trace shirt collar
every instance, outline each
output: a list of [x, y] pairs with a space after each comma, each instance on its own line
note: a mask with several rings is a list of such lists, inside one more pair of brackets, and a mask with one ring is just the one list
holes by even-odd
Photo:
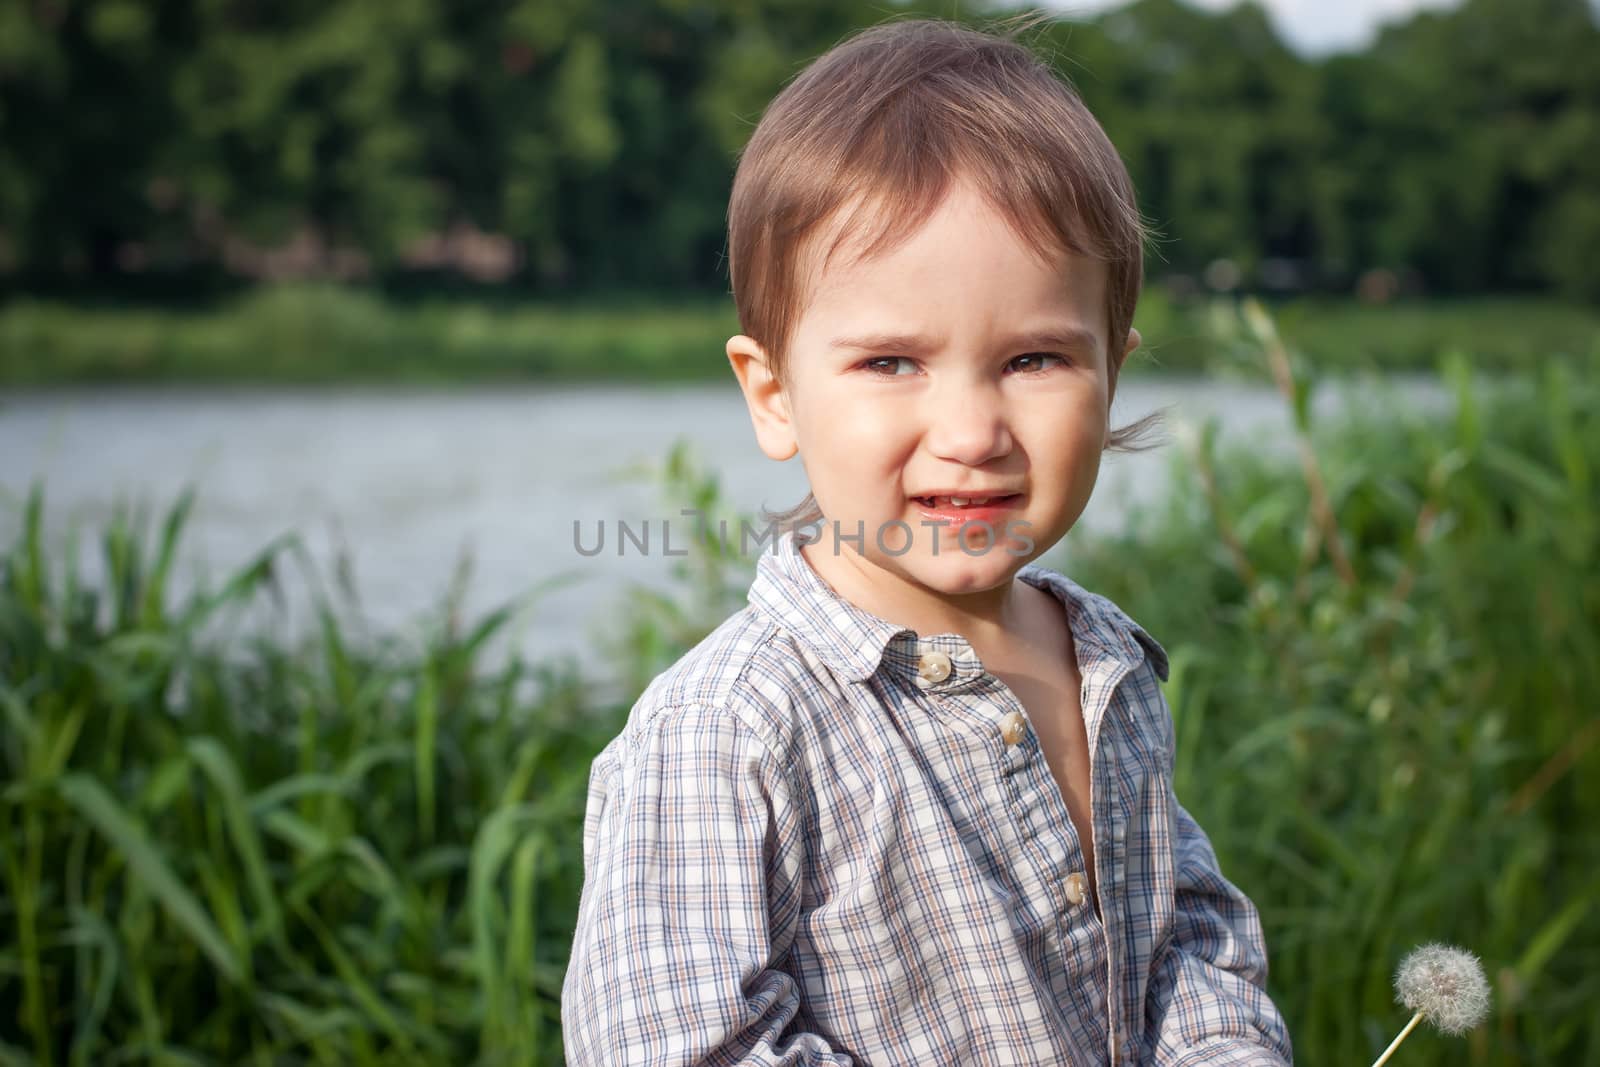
[[[868, 612], [840, 596], [819, 576], [800, 552], [792, 528], [779, 535], [769, 551], [761, 552], [747, 599], [805, 645], [832, 671], [851, 682], [862, 682], [877, 672], [887, 657], [893, 668], [914, 675], [919, 652], [935, 646], [956, 654], [966, 650], [966, 641], [956, 635], [920, 635]], [[1134, 668], [1147, 657], [1162, 681], [1168, 678], [1168, 658], [1162, 646], [1107, 598], [1088, 591], [1059, 572], [1031, 561], [1017, 571], [1018, 578], [1057, 597], [1065, 606], [1075, 643], [1091, 645]]]

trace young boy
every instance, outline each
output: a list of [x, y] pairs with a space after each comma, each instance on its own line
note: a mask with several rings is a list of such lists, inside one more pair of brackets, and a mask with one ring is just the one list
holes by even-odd
[[1256, 909], [1220, 872], [1207, 837], [1172, 795], [1173, 727], [1159, 684], [1168, 675], [1165, 650], [1114, 604], [1033, 561], [1066, 535], [1089, 501], [1103, 450], [1129, 440], [1107, 422], [1118, 370], [1140, 340], [1131, 323], [1142, 275], [1142, 230], [1126, 168], [1078, 98], [1015, 39], [937, 20], [903, 20], [858, 33], [810, 65], [771, 104], [741, 158], [729, 208], [731, 269], [742, 330], [726, 344], [762, 450], [776, 461], [800, 454], [812, 494], [778, 523], [788, 529], [760, 557], [748, 605], [652, 682], [592, 766], [583, 841], [585, 879], [561, 1008], [570, 1065], [1289, 1064], [1290, 1038], [1265, 990], [1265, 948]]

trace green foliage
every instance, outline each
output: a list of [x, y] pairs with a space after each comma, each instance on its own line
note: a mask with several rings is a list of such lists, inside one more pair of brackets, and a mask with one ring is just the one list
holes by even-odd
[[[895, 0], [887, 5], [767, 0], [645, 0], [627, 5], [521, 0], [465, 5], [429, 0], [292, 0], [264, 6], [178, 0], [158, 5], [104, 1], [7, 5], [0, 12], [0, 257], [30, 282], [146, 270], [239, 269], [245, 243], [267, 247], [315, 237], [383, 277], [401, 272], [411, 242], [463, 222], [515, 241], [524, 281], [542, 290], [722, 288], [726, 198], [735, 159], [769, 100], [806, 63], [853, 31], [886, 18], [922, 13], [986, 24], [1015, 10]], [[1600, 299], [1600, 277], [1590, 267], [1600, 224], [1600, 29], [1588, 0], [1470, 0], [1447, 12], [1426, 11], [1386, 29], [1367, 51], [1312, 60], [1290, 52], [1256, 3], [1208, 13], [1180, 0], [1138, 0], [1092, 19], [1062, 20], [1028, 36], [1075, 83], [1129, 163], [1145, 211], [1163, 233], [1151, 274], [1197, 271], [1223, 256], [1242, 267], [1245, 282], [1272, 285], [1267, 260], [1291, 260], [1313, 285], [1341, 289], [1369, 267], [1411, 273], [1436, 292], [1546, 289], [1576, 300]]]
[[559, 1059], [558, 993], [581, 877], [581, 858], [569, 847], [581, 821], [588, 762], [624, 710], [601, 703], [568, 668], [510, 660], [489, 668], [483, 649], [511, 619], [512, 604], [461, 630], [450, 609], [419, 645], [389, 637], [357, 645], [352, 627], [324, 597], [318, 636], [298, 648], [240, 623], [303, 557], [293, 539], [273, 545], [219, 588], [173, 600], [166, 583], [191, 500], [178, 501], [153, 541], [137, 515], [120, 514], [102, 534], [103, 571], [95, 580], [45, 548], [38, 491], [0, 571], [0, 1004], [0, 1059], [43, 1064], [139, 1062], [518, 1063]]
[[[1173, 655], [1167, 693], [1178, 731], [1176, 792], [1210, 833], [1226, 873], [1261, 906], [1271, 954], [1271, 984], [1307, 1062], [1369, 1062], [1406, 1019], [1393, 1002], [1392, 971], [1405, 951], [1429, 939], [1461, 944], [1484, 957], [1497, 1001], [1490, 1022], [1467, 1040], [1414, 1037], [1403, 1053], [1407, 1063], [1591, 1063], [1600, 1043], [1592, 1010], [1600, 989], [1591, 964], [1600, 942], [1600, 842], [1586, 830], [1600, 815], [1600, 724], [1593, 715], [1600, 665], [1600, 493], [1593, 461], [1600, 453], [1600, 392], [1575, 364], [1557, 359], [1529, 376], [1475, 383], [1462, 360], [1443, 367], [1458, 391], [1455, 413], [1439, 422], [1415, 418], [1391, 403], [1326, 428], [1307, 421], [1298, 477], [1282, 460], [1241, 448], [1218, 452], [1210, 429], [1183, 430], [1186, 454], [1174, 460], [1173, 494], [1158, 508], [1131, 518], [1127, 536], [1080, 544], [1071, 555], [1076, 578], [1125, 606]], [[1317, 492], [1325, 492], [1334, 520], [1317, 520]]]

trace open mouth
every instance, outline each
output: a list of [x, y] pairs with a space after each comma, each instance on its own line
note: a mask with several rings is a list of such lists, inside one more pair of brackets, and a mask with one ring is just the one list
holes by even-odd
[[966, 498], [946, 496], [936, 497], [912, 497], [915, 502], [927, 508], [938, 510], [974, 510], [1006, 506], [1020, 500], [1022, 493], [1004, 495]]

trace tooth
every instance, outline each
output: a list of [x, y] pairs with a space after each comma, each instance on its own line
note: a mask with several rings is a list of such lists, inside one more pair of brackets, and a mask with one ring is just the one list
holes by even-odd
[[969, 503], [970, 498], [951, 497], [949, 502], [953, 505], [958, 507], [965, 506]]

